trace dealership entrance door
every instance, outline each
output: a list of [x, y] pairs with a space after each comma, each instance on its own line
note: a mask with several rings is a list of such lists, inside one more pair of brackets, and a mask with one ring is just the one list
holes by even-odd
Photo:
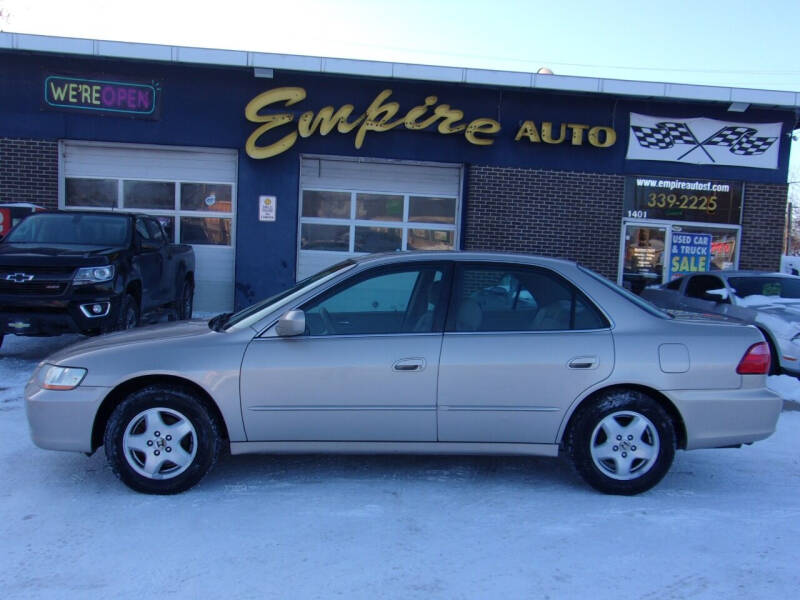
[[673, 234], [706, 234], [711, 236], [711, 254], [707, 270], [725, 270], [738, 268], [740, 226], [726, 226], [714, 224], [661, 221], [639, 221], [625, 220], [623, 224], [618, 277], [618, 284], [638, 294], [645, 286], [664, 283], [671, 277], [669, 263], [672, 249], [671, 244]]

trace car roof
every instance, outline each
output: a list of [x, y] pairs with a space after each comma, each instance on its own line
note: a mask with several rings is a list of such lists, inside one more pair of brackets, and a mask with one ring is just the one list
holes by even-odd
[[151, 215], [147, 215], [142, 213], [138, 213], [118, 211], [113, 211], [91, 210], [79, 209], [81, 210], [48, 210], [36, 213], [31, 213], [34, 215], [59, 214], [74, 214], [87, 215], [110, 216], [135, 217], [147, 217], [156, 218]]
[[554, 258], [522, 253], [479, 251], [444, 250], [442, 251], [412, 251], [376, 253], [352, 258], [354, 262], [364, 265], [372, 263], [383, 264], [421, 260], [438, 260], [466, 262], [474, 261], [522, 263], [535, 264], [545, 266], [576, 266], [577, 262], [564, 259]]
[[757, 277], [761, 276], [776, 277], [785, 277], [792, 278], [796, 276], [787, 273], [768, 271], [746, 270], [724, 270], [726, 271], [708, 272], [710, 274], [719, 274], [728, 277]]

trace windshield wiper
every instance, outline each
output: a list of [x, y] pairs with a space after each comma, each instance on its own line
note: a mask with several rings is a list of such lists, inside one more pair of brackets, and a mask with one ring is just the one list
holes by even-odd
[[208, 324], [209, 328], [215, 331], [220, 331], [226, 325], [229, 318], [233, 313], [231, 312], [225, 312], [217, 315], [209, 320]]

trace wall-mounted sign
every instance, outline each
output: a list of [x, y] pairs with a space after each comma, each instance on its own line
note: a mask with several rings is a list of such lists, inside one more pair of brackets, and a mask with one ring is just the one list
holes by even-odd
[[276, 219], [276, 214], [277, 196], [261, 195], [259, 198], [259, 221], [266, 222], [274, 222]]
[[53, 109], [121, 115], [152, 119], [158, 119], [160, 84], [156, 82], [150, 83], [141, 83], [70, 77], [57, 75], [49, 75], [44, 78], [44, 95], [43, 99], [45, 107]]
[[709, 270], [711, 261], [712, 239], [712, 234], [698, 234], [678, 232], [673, 232], [671, 239], [670, 261], [668, 267], [668, 280], [690, 273], [705, 272]]
[[0, 236], [5, 235], [10, 229], [12, 225], [11, 213], [9, 208], [0, 208]]
[[747, 123], [722, 121], [705, 118], [680, 118], [658, 117], [630, 113], [630, 132], [627, 159], [665, 161], [709, 165], [724, 165], [776, 169], [778, 164], [779, 141], [783, 123]]
[[[293, 146], [299, 137], [307, 138], [318, 133], [323, 136], [335, 131], [341, 134], [354, 134], [354, 147], [360, 150], [368, 132], [385, 132], [401, 126], [407, 130], [416, 131], [435, 129], [442, 135], [461, 134], [470, 145], [491, 146], [501, 131], [501, 124], [492, 118], [478, 117], [467, 121], [463, 111], [440, 102], [437, 95], [426, 96], [422, 104], [412, 107], [402, 115], [399, 102], [389, 101], [392, 89], [381, 90], [362, 114], [354, 116], [354, 104], [346, 104], [339, 107], [326, 106], [316, 111], [306, 111], [299, 116], [295, 126], [289, 126], [295, 119], [293, 112], [275, 112], [275, 105], [291, 106], [305, 99], [306, 91], [299, 87], [281, 87], [264, 92], [252, 99], [245, 108], [245, 116], [249, 121], [259, 124], [248, 138], [245, 146], [248, 156], [255, 159], [264, 159], [280, 154]], [[612, 127], [573, 123], [560, 123], [526, 120], [519, 127], [514, 138], [517, 142], [524, 140], [533, 143], [582, 145], [585, 139], [590, 145], [600, 148], [612, 147], [618, 137]], [[268, 133], [283, 128], [283, 133]]]
[[742, 183], [708, 180], [694, 180], [645, 176], [626, 177], [623, 216], [627, 218], [668, 220], [734, 224], [739, 224], [741, 219]]

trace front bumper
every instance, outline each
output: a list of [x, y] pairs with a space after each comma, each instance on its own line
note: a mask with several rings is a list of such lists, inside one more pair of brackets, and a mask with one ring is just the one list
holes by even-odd
[[[77, 333], [90, 334], [112, 331], [117, 322], [121, 301], [120, 297], [101, 296], [96, 298], [81, 298], [66, 302], [30, 303], [23, 305], [18, 302], [4, 304], [0, 298], [0, 333], [24, 336], [42, 336], [59, 335], [65, 333]], [[87, 308], [94, 304], [100, 304], [104, 310], [97, 316], [91, 316]]]
[[751, 443], [768, 437], [774, 432], [783, 404], [782, 398], [767, 388], [743, 388], [743, 389], [719, 391], [695, 390], [683, 390], [667, 392], [683, 418], [687, 434], [687, 449], [712, 448]]
[[92, 452], [92, 432], [97, 411], [110, 388], [81, 386], [69, 391], [46, 390], [40, 387], [35, 375], [27, 385], [25, 391], [25, 406], [32, 440], [38, 447], [46, 449], [85, 452]]

